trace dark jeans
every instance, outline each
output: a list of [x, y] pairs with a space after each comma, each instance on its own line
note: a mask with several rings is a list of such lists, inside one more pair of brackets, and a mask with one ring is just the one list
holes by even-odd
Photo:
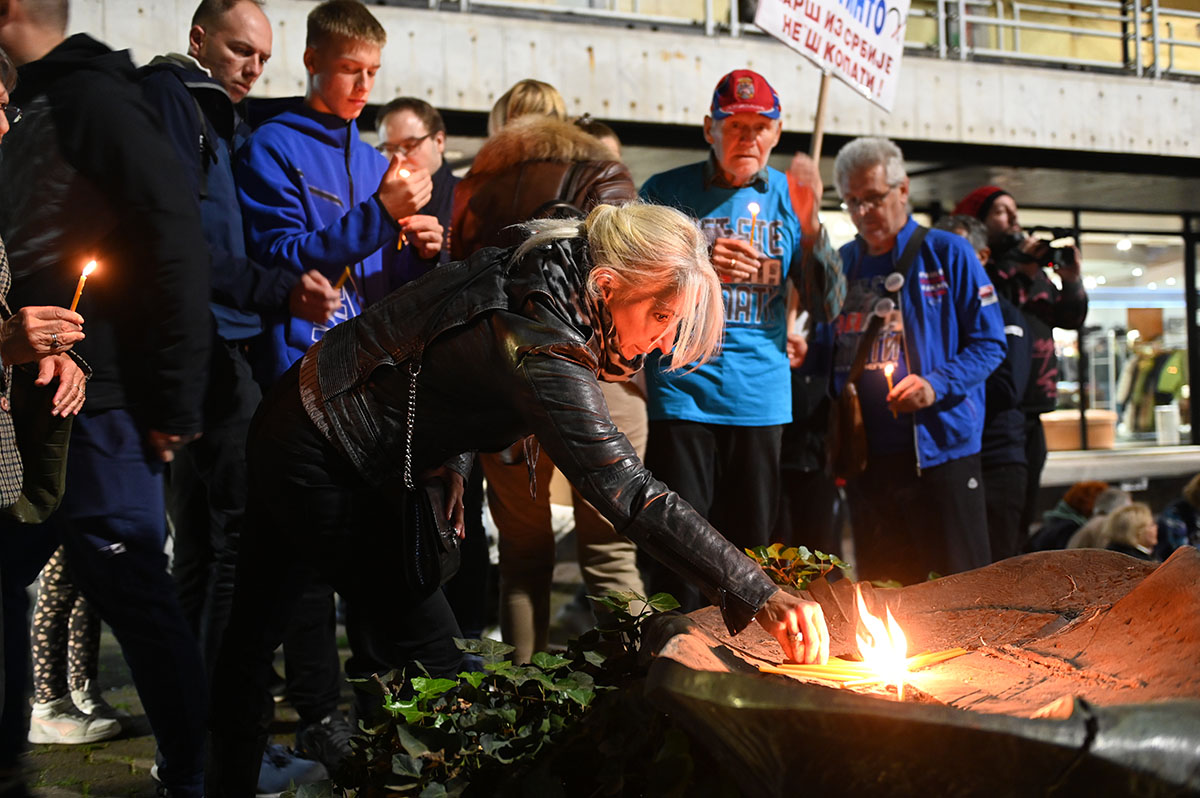
[[986, 467], [983, 472], [988, 534], [993, 562], [1020, 554], [1026, 536], [1021, 533], [1020, 521], [1026, 502], [1025, 490], [1027, 482], [1026, 466], [1022, 463], [1009, 463]]
[[[182, 451], [168, 474], [175, 532], [173, 572], [183, 608], [194, 633], [200, 638], [210, 675], [215, 663], [231, 607], [238, 543], [244, 527], [247, 495], [246, 446], [249, 427], [262, 395], [241, 344], [217, 340], [213, 343], [205, 434]], [[337, 650], [333, 590], [327, 583], [315, 582], [308, 587], [284, 639], [287, 697], [305, 723], [316, 723], [336, 709], [340, 690], [340, 663]]]
[[[708, 520], [720, 532], [739, 548], [769, 544], [779, 503], [781, 425], [747, 427], [676, 421], [650, 421], [646, 463], [649, 470]], [[681, 602], [682, 611], [689, 612], [706, 605], [695, 588], [668, 568], [645, 556], [639, 556], [639, 563], [645, 572], [649, 593], [668, 592]]]
[[[76, 416], [69, 452], [66, 493], [61, 508], [41, 527], [6, 526], [0, 530], [0, 559], [5, 600], [5, 657], [15, 665], [28, 657], [28, 628], [23, 614], [27, 603], [17, 594], [30, 584], [60, 541], [64, 547], [67, 566], [85, 597], [112, 629], [120, 645], [162, 755], [161, 780], [178, 796], [202, 795], [204, 729], [207, 698], [205, 674], [198, 645], [183, 616], [166, 565], [162, 465], [147, 457], [139, 428], [126, 410], [112, 410]], [[5, 711], [2, 722], [3, 759], [9, 763], [18, 756], [26, 730], [22, 709], [27, 688], [23, 669], [8, 666]], [[13, 687], [19, 673], [20, 689]]]
[[344, 596], [355, 619], [356, 656], [381, 669], [410, 668], [418, 660], [432, 675], [454, 675], [462, 668], [462, 655], [451, 639], [462, 635], [441, 590], [429, 596], [414, 596], [403, 583], [401, 559], [410, 554], [402, 549], [393, 491], [371, 489], [321, 436], [302, 410], [294, 368], [266, 399], [251, 430], [248, 451], [250, 486], [247, 520], [239, 549], [232, 611], [214, 675], [211, 756], [207, 785], [208, 798], [252, 796], [267, 732], [266, 709], [270, 702], [266, 670], [307, 585], [317, 581], [326, 582]]
[[853, 524], [857, 578], [867, 580], [896, 580], [904, 584], [923, 583], [931, 572], [944, 576], [981, 567], [991, 562], [986, 523], [986, 512], [979, 454], [963, 457], [917, 473], [913, 454], [871, 456], [866, 471], [848, 485], [851, 519]]
[[1041, 519], [1037, 514], [1037, 504], [1040, 487], [1040, 477], [1047, 458], [1047, 447], [1040, 414], [1030, 413], [1025, 418], [1026, 483], [1024, 490], [1024, 505], [1019, 524], [1019, 539], [1022, 550], [1030, 534], [1030, 528], [1034, 521]]

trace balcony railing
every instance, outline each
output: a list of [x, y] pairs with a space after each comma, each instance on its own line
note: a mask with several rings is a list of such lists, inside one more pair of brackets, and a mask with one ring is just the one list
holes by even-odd
[[[1005, 61], [1129, 73], [1138, 77], [1200, 79], [1200, 12], [1161, 5], [1155, 0], [1145, 3], [1126, 0], [913, 0], [906, 33], [906, 51], [945, 59]], [[383, 0], [390, 5], [418, 5], [467, 12], [521, 14], [559, 18], [585, 18], [692, 31], [709, 36], [763, 35], [753, 23], [754, 0], [498, 0]]]

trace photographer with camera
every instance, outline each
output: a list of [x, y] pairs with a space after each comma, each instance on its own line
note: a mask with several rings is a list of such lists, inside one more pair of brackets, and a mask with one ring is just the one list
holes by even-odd
[[[991, 255], [985, 267], [998, 293], [1024, 312], [1030, 338], [1032, 360], [1028, 387], [1021, 406], [1025, 416], [1027, 475], [1025, 506], [1020, 529], [1026, 535], [1034, 513], [1041, 472], [1046, 458], [1046, 445], [1040, 414], [1055, 409], [1057, 400], [1058, 365], [1053, 337], [1053, 327], [1077, 330], [1083, 325], [1087, 312], [1087, 296], [1081, 278], [1081, 260], [1078, 248], [1072, 245], [1054, 247], [1049, 241], [1035, 237], [1020, 227], [1016, 202], [1009, 192], [997, 186], [988, 185], [972, 191], [957, 204], [953, 213], [974, 216], [986, 225]], [[1052, 269], [1059, 279], [1061, 288], [1050, 279], [1046, 269]], [[1056, 238], [1072, 235], [1072, 231], [1052, 231]]]

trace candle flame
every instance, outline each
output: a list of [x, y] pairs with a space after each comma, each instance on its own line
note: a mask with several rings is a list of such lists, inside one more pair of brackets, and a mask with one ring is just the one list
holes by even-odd
[[896, 685], [899, 697], [903, 699], [904, 684], [910, 672], [907, 656], [907, 639], [892, 614], [890, 608], [886, 608], [886, 622], [868, 611], [862, 596], [861, 588], [856, 585], [856, 600], [859, 617], [859, 629], [856, 633], [858, 648], [864, 663], [886, 683]]
[[889, 377], [893, 374], [895, 367], [894, 363], [889, 363], [884, 366], [884, 370], [885, 376]]
[[411, 174], [409, 170], [403, 168], [399, 170], [399, 176], [403, 178], [408, 178]]
[[90, 260], [85, 266], [82, 272], [82, 277], [88, 277], [97, 268], [97, 264], [95, 260]]
[[760, 206], [755, 202], [750, 202], [747, 207], [750, 212], [756, 217], [760, 211]]

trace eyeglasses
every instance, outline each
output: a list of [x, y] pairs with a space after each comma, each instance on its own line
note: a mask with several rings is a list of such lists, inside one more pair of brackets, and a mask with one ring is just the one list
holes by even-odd
[[15, 124], [21, 120], [22, 116], [22, 112], [20, 108], [6, 103], [0, 103], [0, 109], [4, 114], [10, 126]]
[[880, 207], [891, 193], [899, 186], [891, 185], [886, 192], [870, 195], [860, 199], [856, 198], [848, 198], [843, 201], [843, 206], [852, 214], [874, 210]]
[[397, 154], [406, 155], [434, 134], [430, 133], [423, 136], [414, 138], [410, 138], [397, 143], [381, 142], [376, 148], [380, 153], [389, 156]]

